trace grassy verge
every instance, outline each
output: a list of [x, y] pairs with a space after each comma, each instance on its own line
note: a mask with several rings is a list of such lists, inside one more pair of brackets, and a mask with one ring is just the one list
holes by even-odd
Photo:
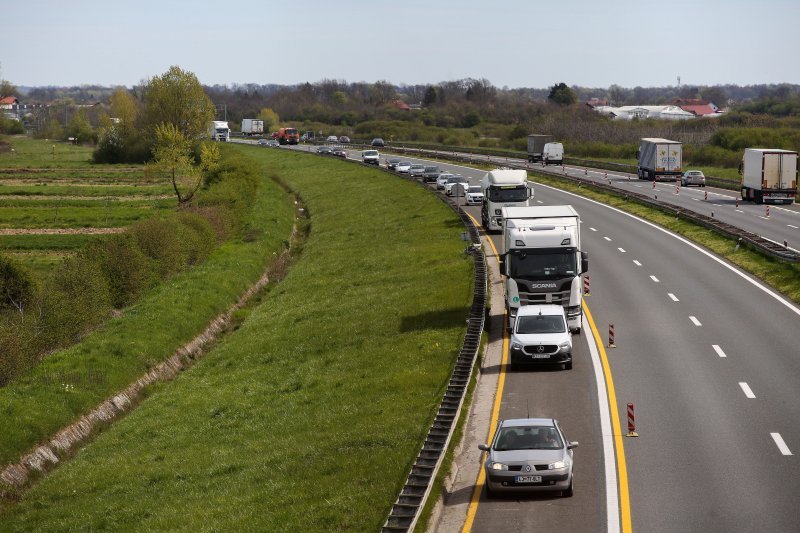
[[766, 257], [745, 247], [737, 249], [735, 240], [683, 219], [676, 219], [674, 215], [665, 213], [653, 208], [639, 204], [634, 201], [624, 199], [624, 193], [617, 195], [599, 191], [589, 186], [580, 187], [570, 182], [532, 172], [535, 181], [591, 198], [633, 214], [650, 221], [690, 239], [762, 280], [794, 301], [800, 304], [800, 264], [793, 264]]
[[66, 251], [75, 251], [83, 247], [93, 241], [104, 237], [100, 235], [59, 234], [48, 234], [44, 235], [0, 235], [0, 250], [14, 251], [37, 250]]
[[126, 204], [115, 202], [107, 206], [89, 207], [5, 207], [0, 209], [0, 228], [70, 228], [93, 227], [114, 227], [127, 226], [140, 219], [156, 216], [159, 210], [174, 210], [176, 202], [172, 201], [161, 205], [151, 205], [147, 207], [131, 207]]
[[168, 185], [108, 186], [73, 185], [61, 185], [49, 183], [44, 183], [33, 185], [4, 185], [0, 179], [0, 195], [14, 195], [22, 198], [29, 197], [47, 198], [49, 196], [78, 196], [103, 198], [112, 197], [139, 196], [157, 196], [174, 194], [172, 187]]
[[272, 253], [280, 250], [291, 226], [293, 215], [285, 194], [276, 184], [265, 179], [250, 221], [252, 229], [248, 242], [232, 241], [220, 246], [203, 264], [170, 279], [137, 304], [125, 310], [123, 315], [108, 322], [77, 345], [49, 356], [39, 365], [0, 391], [0, 464], [4, 465], [17, 459], [34, 445], [128, 384], [205, 328], [209, 321], [236, 301], [248, 286], [258, 279]]
[[93, 148], [68, 144], [61, 141], [48, 141], [36, 140], [21, 136], [6, 137], [14, 151], [0, 153], [0, 167], [9, 168], [43, 167], [48, 168], [67, 168], [91, 165]]
[[471, 299], [472, 261], [463, 253], [462, 224], [451, 210], [415, 184], [357, 165], [288, 152], [245, 148], [302, 195], [311, 217], [311, 232], [299, 259], [235, 333], [172, 384], [161, 387], [136, 410], [33, 489], [4, 518], [7, 530], [106, 529], [176, 529], [290, 531], [375, 531], [383, 524], [432, 420], [460, 346]]

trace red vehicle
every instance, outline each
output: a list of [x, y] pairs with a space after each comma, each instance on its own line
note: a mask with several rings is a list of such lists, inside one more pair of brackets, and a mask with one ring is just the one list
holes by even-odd
[[299, 143], [300, 135], [297, 129], [289, 127], [287, 128], [280, 128], [277, 133], [276, 138], [282, 146], [286, 144], [294, 145]]

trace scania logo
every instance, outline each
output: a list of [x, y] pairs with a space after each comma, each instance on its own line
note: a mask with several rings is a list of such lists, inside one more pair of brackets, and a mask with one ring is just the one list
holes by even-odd
[[536, 351], [539, 353], [543, 353], [544, 351], [544, 347], [543, 345], [539, 345], [538, 347], [537, 345]]
[[533, 288], [555, 288], [558, 286], [554, 283], [532, 283], [531, 286]]
[[532, 469], [530, 465], [526, 465], [525, 468], [525, 472], [531, 472]]

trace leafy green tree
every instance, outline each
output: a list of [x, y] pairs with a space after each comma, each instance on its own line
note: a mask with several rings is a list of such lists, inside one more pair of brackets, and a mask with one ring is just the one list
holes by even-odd
[[80, 109], [74, 113], [67, 124], [66, 133], [67, 137], [72, 137], [76, 139], [78, 143], [94, 143], [96, 140], [96, 135], [83, 109]]
[[7, 80], [3, 79], [4, 80], [0, 80], [0, 99], [8, 96], [15, 96], [17, 93], [17, 87]]
[[173, 66], [161, 76], [156, 76], [150, 79], [143, 87], [144, 110], [146, 126], [154, 132], [158, 124], [169, 124], [189, 140], [196, 140], [205, 134], [209, 122], [214, 119], [216, 111], [214, 105], [193, 73], [183, 70], [177, 66]]
[[264, 133], [269, 132], [276, 131], [278, 128], [280, 123], [280, 119], [278, 115], [275, 111], [270, 108], [262, 108], [259, 113], [257, 118], [264, 122]]
[[423, 101], [423, 105], [426, 107], [430, 106], [436, 103], [438, 99], [438, 94], [436, 88], [433, 86], [429, 86], [426, 90], [424, 94]]
[[200, 147], [200, 165], [195, 167], [191, 139], [172, 124], [163, 123], [156, 126], [155, 136], [154, 159], [147, 169], [165, 176], [170, 179], [179, 204], [189, 202], [201, 185], [204, 172], [214, 172], [219, 164], [220, 156], [218, 145], [212, 142], [202, 143]]
[[564, 106], [573, 104], [578, 100], [574, 90], [562, 82], [552, 87], [548, 96], [548, 100], [557, 104]]

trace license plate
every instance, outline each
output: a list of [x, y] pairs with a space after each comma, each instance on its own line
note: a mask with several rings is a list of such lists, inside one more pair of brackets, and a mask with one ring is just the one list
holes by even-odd
[[542, 480], [542, 476], [534, 475], [528, 476], [515, 476], [515, 483], [540, 483]]
[[531, 358], [538, 359], [549, 359], [551, 355], [547, 354], [535, 354], [531, 356], [533, 357]]

